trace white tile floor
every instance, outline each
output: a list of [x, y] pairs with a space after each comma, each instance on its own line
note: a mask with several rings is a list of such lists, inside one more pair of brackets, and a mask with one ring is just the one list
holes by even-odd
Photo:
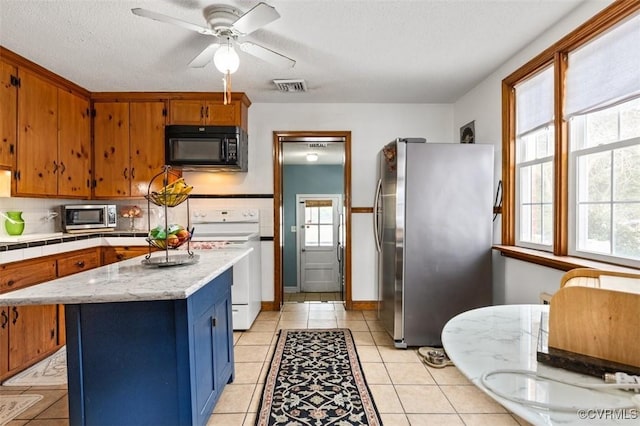
[[[208, 423], [217, 426], [254, 425], [264, 381], [269, 365], [278, 330], [282, 328], [323, 328], [346, 327], [352, 330], [360, 360], [372, 394], [385, 426], [404, 425], [465, 425], [472, 426], [529, 425], [525, 421], [509, 413], [473, 385], [454, 367], [439, 369], [431, 368], [422, 363], [415, 349], [398, 350], [391, 346], [393, 342], [377, 321], [375, 312], [345, 311], [340, 302], [287, 302], [281, 312], [261, 312], [250, 331], [234, 333], [235, 367], [236, 374], [234, 383], [227, 385]], [[11, 426], [25, 425], [34, 426], [68, 426], [68, 418], [66, 388], [33, 388], [0, 387], [0, 394], [13, 393], [39, 393], [46, 397], [7, 425]]]

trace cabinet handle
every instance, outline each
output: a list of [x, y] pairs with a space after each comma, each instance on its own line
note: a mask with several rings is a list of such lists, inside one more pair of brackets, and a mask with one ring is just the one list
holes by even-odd
[[119, 260], [119, 261], [124, 259], [124, 255], [120, 253], [119, 252], [116, 256], [116, 259]]
[[2, 319], [2, 323], [0, 324], [0, 328], [5, 329], [9, 321], [9, 319], [8, 312], [3, 309], [0, 315]]
[[201, 118], [204, 118], [204, 106], [201, 106], [200, 112]]
[[205, 117], [208, 118], [209, 118], [209, 109], [208, 105], [205, 109]]
[[76, 261], [76, 265], [79, 267], [81, 267], [81, 268], [85, 266], [85, 262], [82, 260], [77, 262]]
[[15, 150], [14, 145], [15, 144], [10, 144], [9, 147], [9, 152], [12, 156], [13, 155]]
[[125, 179], [129, 179], [128, 176], [128, 168], [125, 168], [123, 172], [123, 175]]
[[212, 327], [216, 327], [216, 322], [217, 322], [215, 317], [212, 317], [211, 319]]
[[14, 314], [14, 319], [13, 317], [12, 323], [15, 325], [17, 321], [19, 316], [19, 313], [16, 306], [12, 307], [12, 310]]
[[11, 287], [12, 286], [15, 284], [15, 281], [11, 279], [7, 282], [7, 286]]
[[58, 165], [55, 160], [54, 162], [53, 160], [54, 170], [53, 168], [53, 173], [56, 173], [58, 169]]
[[131, 168], [131, 179], [135, 179], [135, 168]]
[[60, 164], [61, 170], [60, 174], [64, 174], [64, 173], [66, 169], [66, 167], [62, 161]]

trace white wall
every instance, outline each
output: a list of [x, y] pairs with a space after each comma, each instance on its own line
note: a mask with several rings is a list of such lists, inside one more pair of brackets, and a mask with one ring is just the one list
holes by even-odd
[[[272, 159], [274, 131], [318, 131], [341, 130], [352, 131], [352, 207], [372, 207], [376, 172], [376, 154], [385, 144], [398, 137], [424, 137], [431, 142], [455, 142], [458, 134], [453, 131], [453, 106], [448, 104], [251, 104], [249, 111], [249, 173], [185, 173], [185, 178], [194, 188], [194, 193], [209, 194], [273, 194], [273, 174]], [[353, 214], [352, 219], [352, 252], [354, 260], [352, 266], [352, 300], [377, 300], [376, 265], [371, 214]], [[220, 203], [222, 200], [193, 200], [197, 203], [206, 204]], [[273, 292], [264, 293], [263, 300], [273, 300]], [[267, 220], [265, 211], [261, 209], [261, 219]], [[241, 202], [247, 206], [254, 201], [247, 199]], [[266, 256], [274, 256], [270, 251]], [[261, 235], [274, 235], [265, 232]]]
[[[454, 105], [454, 125], [456, 129], [475, 119], [476, 142], [494, 143], [496, 147], [496, 185], [501, 176], [502, 127], [501, 114], [501, 83], [503, 79], [537, 55], [610, 4], [611, 0], [591, 0], [583, 3], [563, 19], [547, 30], [544, 34], [497, 69], [494, 73], [457, 101]], [[499, 256], [494, 256], [494, 303], [538, 303], [539, 292], [546, 291], [553, 293], [559, 286], [559, 278], [563, 272], [541, 266]], [[500, 215], [494, 225], [494, 241], [500, 243]]]
[[378, 150], [385, 144], [398, 137], [425, 137], [432, 142], [453, 142], [453, 106], [448, 104], [304, 104], [286, 103], [260, 104], [251, 104], [249, 111], [249, 173], [187, 173], [190, 184], [194, 185], [194, 193], [251, 193], [273, 193], [273, 179], [272, 156], [274, 131], [313, 131], [346, 130], [352, 132], [352, 206], [372, 206], [375, 180], [375, 160]]

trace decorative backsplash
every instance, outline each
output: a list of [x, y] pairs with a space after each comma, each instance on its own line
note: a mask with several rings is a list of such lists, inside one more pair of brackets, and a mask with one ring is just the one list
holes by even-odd
[[[13, 198], [0, 198], [0, 212], [15, 211], [22, 211], [25, 224], [23, 235], [61, 232], [61, 219], [58, 214], [60, 205], [71, 204], [117, 204], [118, 224], [116, 231], [125, 232], [130, 231], [130, 220], [120, 216], [121, 208], [125, 206], [138, 206], [141, 211], [141, 216], [134, 219], [134, 230], [140, 232], [148, 232], [150, 223], [152, 227], [164, 223], [163, 209], [152, 204], [149, 211], [146, 199], [126, 200], [89, 200], [11, 197]], [[263, 195], [257, 197], [250, 194], [239, 195], [219, 196], [210, 196], [202, 195], [192, 197], [190, 204], [191, 213], [197, 209], [213, 209], [260, 208], [261, 236], [273, 236], [273, 198]], [[187, 223], [186, 209], [175, 208], [168, 210], [168, 223]], [[0, 237], [7, 237], [3, 224], [4, 220], [0, 217]]]

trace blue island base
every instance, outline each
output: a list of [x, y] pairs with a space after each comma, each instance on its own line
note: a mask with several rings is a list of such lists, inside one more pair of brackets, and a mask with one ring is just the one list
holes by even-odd
[[69, 412], [70, 425], [149, 426], [205, 425], [226, 383], [232, 382], [234, 377], [231, 295], [232, 269], [228, 269], [187, 299], [172, 300], [65, 305], [66, 318]]

